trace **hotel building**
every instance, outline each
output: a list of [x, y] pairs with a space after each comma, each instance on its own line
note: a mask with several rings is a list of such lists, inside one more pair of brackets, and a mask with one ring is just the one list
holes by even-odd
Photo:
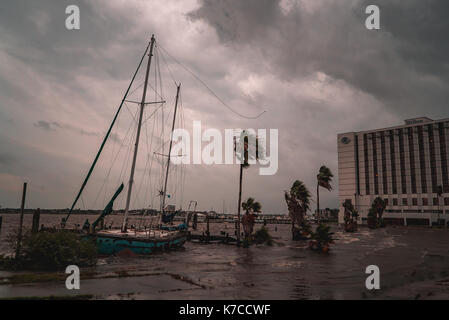
[[448, 170], [449, 152], [449, 119], [435, 120], [423, 117], [414, 119], [406, 120], [404, 125], [389, 128], [357, 132], [338, 134], [339, 223], [343, 223], [344, 209], [342, 205], [345, 200], [350, 200], [360, 214], [359, 223], [366, 224], [368, 212], [375, 198], [380, 197], [388, 203], [383, 217], [387, 223], [403, 225], [431, 225], [437, 223], [449, 223], [449, 175]]

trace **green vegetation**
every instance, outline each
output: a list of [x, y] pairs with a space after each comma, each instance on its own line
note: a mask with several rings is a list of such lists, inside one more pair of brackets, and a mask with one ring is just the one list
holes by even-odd
[[242, 247], [247, 248], [253, 244], [262, 244], [270, 246], [273, 245], [274, 242], [268, 230], [265, 226], [263, 226], [253, 234], [250, 235], [244, 238], [242, 242]]
[[358, 212], [355, 209], [350, 200], [346, 200], [343, 204], [343, 206], [345, 210], [344, 214], [345, 230], [347, 232], [353, 232], [357, 231], [357, 229], [358, 225], [357, 220], [359, 216]]
[[242, 207], [245, 211], [245, 213], [243, 217], [242, 218], [242, 223], [245, 235], [245, 238], [249, 238], [251, 235], [253, 231], [255, 220], [255, 214], [261, 212], [261, 204], [250, 197], [246, 201], [242, 203]]
[[[10, 258], [0, 257], [0, 266], [7, 269], [26, 270], [59, 270], [63, 269], [69, 265], [74, 264], [80, 267], [95, 265], [97, 260], [97, 249], [96, 245], [92, 240], [84, 239], [78, 234], [71, 232], [59, 231], [57, 232], [39, 232], [37, 233], [25, 232], [23, 236], [20, 254], [17, 258]], [[10, 241], [14, 250], [17, 245], [17, 240], [14, 236], [10, 236]]]
[[273, 244], [273, 240], [267, 228], [263, 226], [261, 229], [257, 230], [253, 236], [254, 242], [257, 244], [265, 244], [270, 246]]
[[[234, 150], [236, 152], [236, 156], [242, 164], [240, 164], [239, 187], [238, 216], [237, 241], [239, 245], [240, 241], [240, 225], [241, 219], [240, 212], [242, 192], [243, 170], [250, 167], [249, 160], [260, 160], [259, 155], [263, 155], [264, 153], [262, 146], [259, 145], [259, 138], [248, 132], [244, 130], [239, 137], [238, 141], [235, 141]], [[246, 246], [248, 241], [244, 241], [243, 245]], [[255, 146], [251, 146], [249, 145], [255, 142]]]
[[369, 211], [368, 216], [368, 224], [369, 228], [373, 229], [378, 228], [385, 227], [385, 224], [382, 217], [386, 207], [386, 203], [382, 198], [378, 197], [373, 201], [373, 202], [372, 206]]
[[332, 181], [333, 175], [330, 169], [324, 165], [319, 169], [319, 173], [317, 175], [317, 220], [320, 221], [320, 204], [319, 191], [319, 187], [322, 187], [329, 191], [333, 190], [332, 189], [331, 183]]
[[315, 251], [327, 253], [329, 251], [329, 247], [334, 241], [333, 237], [332, 239], [333, 232], [330, 232], [330, 226], [323, 224], [319, 224], [316, 229], [316, 231], [312, 233], [312, 239], [313, 239], [309, 244], [309, 248]]
[[309, 191], [305, 185], [302, 181], [296, 180], [291, 187], [289, 192], [285, 191], [285, 199], [288, 207], [289, 213], [292, 223], [292, 240], [301, 240], [306, 239], [310, 232], [310, 228], [305, 220], [305, 216], [309, 208], [311, 195]]

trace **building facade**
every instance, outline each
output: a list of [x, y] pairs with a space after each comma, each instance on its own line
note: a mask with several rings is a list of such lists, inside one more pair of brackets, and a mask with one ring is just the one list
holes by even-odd
[[403, 225], [431, 225], [436, 223], [445, 224], [449, 223], [449, 178], [448, 174], [449, 148], [449, 119], [435, 120], [424, 117], [406, 120], [404, 125], [395, 127], [367, 131], [338, 134], [339, 214], [339, 222], [343, 223], [344, 210], [342, 205], [345, 200], [350, 200], [360, 214], [359, 223], [366, 223], [369, 209], [375, 198], [380, 197], [388, 203], [383, 217], [387, 223]]

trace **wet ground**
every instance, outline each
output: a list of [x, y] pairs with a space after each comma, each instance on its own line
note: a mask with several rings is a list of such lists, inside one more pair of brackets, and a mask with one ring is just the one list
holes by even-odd
[[[449, 299], [449, 230], [439, 229], [392, 227], [376, 230], [362, 228], [354, 234], [345, 233], [337, 226], [333, 225], [336, 241], [329, 254], [318, 254], [306, 249], [307, 243], [290, 241], [290, 225], [268, 225], [269, 230], [275, 241], [274, 246], [253, 246], [247, 249], [231, 245], [186, 243], [183, 250], [158, 254], [146, 257], [102, 257], [95, 268], [81, 269], [81, 274], [96, 272], [96, 279], [81, 280], [81, 289], [72, 291], [66, 290], [64, 281], [33, 284], [0, 284], [0, 298], [26, 296], [75, 295], [90, 294], [99, 299]], [[8, 251], [7, 235], [18, 222], [18, 216], [4, 214], [3, 226], [0, 236], [0, 252]], [[367, 265], [377, 265], [380, 269], [380, 290], [368, 291], [365, 287]], [[221, 230], [233, 234], [233, 225], [224, 223], [211, 223], [211, 234], [218, 234]], [[61, 216], [41, 215], [41, 222], [47, 226], [59, 222]], [[71, 222], [83, 223], [87, 216], [75, 216]], [[7, 277], [16, 273], [0, 271], [0, 277]], [[25, 215], [25, 225], [31, 225], [31, 215]], [[121, 218], [117, 216], [111, 218], [118, 224]]]

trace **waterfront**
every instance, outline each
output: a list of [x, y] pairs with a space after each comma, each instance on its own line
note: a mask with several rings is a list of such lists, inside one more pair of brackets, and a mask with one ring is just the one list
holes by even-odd
[[[354, 234], [344, 233], [337, 225], [333, 225], [336, 241], [329, 254], [317, 254], [308, 250], [305, 242], [294, 242], [290, 240], [290, 225], [267, 225], [275, 241], [274, 246], [253, 246], [247, 249], [231, 245], [186, 243], [183, 250], [158, 254], [147, 257], [110, 257], [100, 258], [96, 267], [81, 270], [81, 290], [68, 291], [65, 287], [65, 281], [29, 284], [24, 283], [0, 285], [0, 298], [40, 296], [92, 295], [94, 299], [390, 299], [410, 299], [449, 298], [449, 249], [447, 245], [449, 238], [449, 230], [439, 229], [392, 227], [374, 230], [362, 228]], [[365, 267], [373, 264], [379, 266], [381, 274], [381, 291], [369, 291], [365, 289]], [[0, 241], [2, 254], [9, 248], [6, 238], [18, 221], [18, 215], [3, 215], [3, 225]], [[211, 233], [217, 234], [222, 230], [232, 234], [234, 226], [230, 223], [210, 223]], [[42, 215], [41, 222], [47, 226], [59, 223], [62, 216]], [[71, 223], [84, 223], [86, 215], [74, 215]], [[16, 273], [0, 271], [0, 279], [25, 272]], [[31, 215], [25, 215], [25, 226], [31, 225]], [[199, 224], [198, 233], [205, 229], [205, 225]], [[120, 216], [113, 216], [109, 219], [120, 221]], [[83, 279], [83, 275], [90, 274], [89, 279]], [[95, 217], [88, 216], [90, 222]]]

